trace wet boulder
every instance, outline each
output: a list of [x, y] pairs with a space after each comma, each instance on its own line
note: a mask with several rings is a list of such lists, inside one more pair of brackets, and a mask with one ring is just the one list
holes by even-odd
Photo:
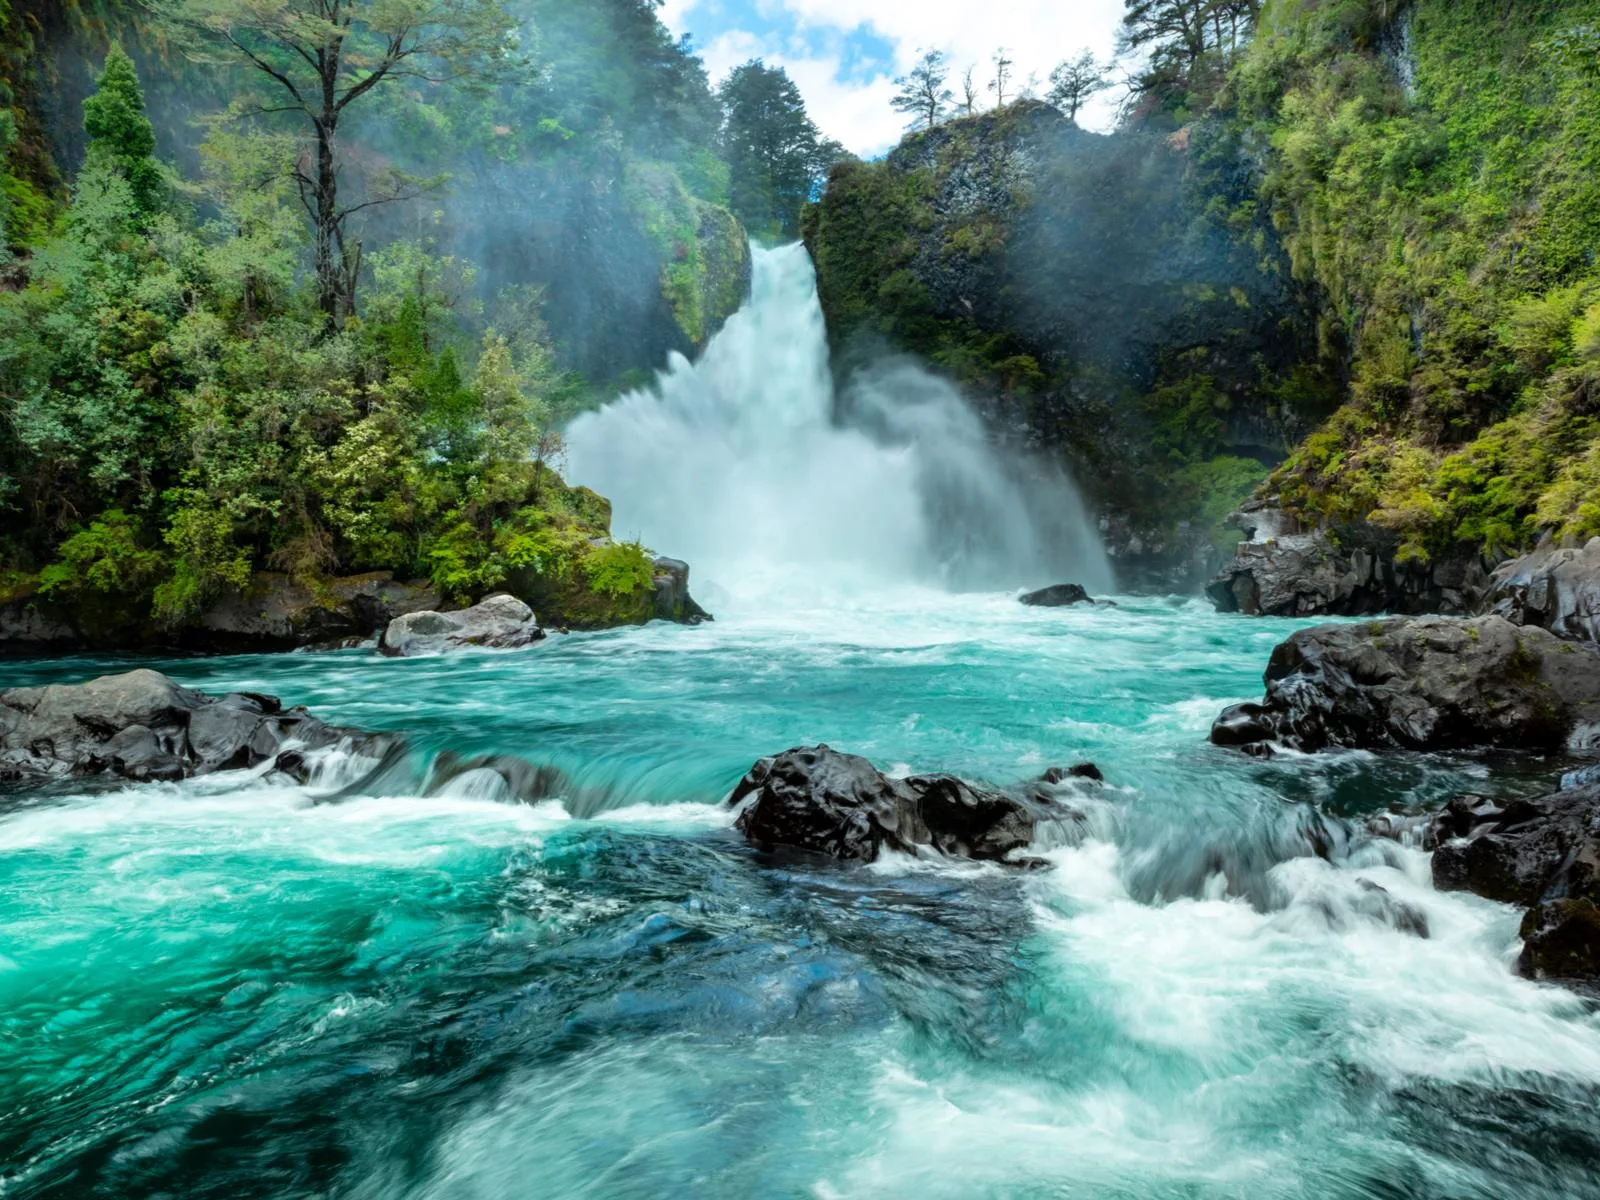
[[1543, 796], [1502, 801], [1470, 796], [1454, 799], [1434, 822], [1434, 883], [1440, 890], [1469, 892], [1489, 899], [1528, 908], [1521, 931], [1525, 943], [1518, 969], [1532, 979], [1600, 980], [1600, 794], [1600, 785], [1589, 785]]
[[1581, 548], [1560, 547], [1549, 541], [1530, 554], [1503, 564], [1494, 573], [1486, 603], [1489, 610], [1520, 625], [1538, 626], [1565, 638], [1600, 643], [1600, 538], [1594, 538]]
[[[947, 774], [894, 779], [880, 772], [867, 759], [822, 746], [794, 749], [757, 763], [733, 791], [728, 803], [742, 807], [735, 824], [751, 843], [764, 848], [783, 846], [813, 851], [846, 860], [871, 862], [887, 851], [916, 854], [934, 851], [950, 856], [992, 861], [1016, 861], [1020, 852], [1039, 841], [1041, 833], [1068, 834], [1077, 830], [1085, 818], [1057, 797], [1055, 785], [1041, 781], [1012, 793], [983, 789]], [[1093, 779], [1087, 764], [1073, 771], [1078, 778]]]
[[1491, 746], [1537, 750], [1584, 749], [1600, 739], [1600, 648], [1565, 642], [1541, 628], [1519, 628], [1497, 615], [1468, 620], [1440, 617], [1399, 618], [1305, 629], [1275, 648], [1265, 675], [1265, 701], [1231, 707], [1214, 723], [1212, 742], [1264, 756], [1281, 747], [1309, 753], [1335, 747], [1441, 750]]
[[1081, 585], [1069, 583], [1052, 586], [1022, 595], [1019, 599], [1023, 605], [1033, 607], [1067, 607], [1083, 604], [1093, 605], [1095, 602]]
[[1245, 532], [1245, 539], [1205, 588], [1217, 610], [1255, 616], [1354, 616], [1387, 612], [1465, 615], [1483, 613], [1490, 582], [1488, 567], [1476, 549], [1458, 545], [1423, 565], [1400, 554], [1400, 541], [1394, 533], [1364, 521], [1347, 522], [1333, 528], [1305, 524], [1269, 500], [1253, 500], [1229, 516], [1224, 524]]
[[467, 609], [450, 612], [423, 611], [405, 614], [390, 622], [384, 632], [378, 648], [387, 657], [405, 657], [436, 654], [471, 647], [506, 649], [521, 648], [542, 640], [546, 636], [532, 610], [524, 602], [500, 592]]
[[300, 708], [285, 711], [275, 698], [245, 692], [213, 697], [181, 686], [155, 671], [142, 669], [80, 683], [0, 691], [0, 779], [24, 780], [103, 775], [132, 780], [175, 780], [220, 770], [255, 767], [266, 763], [303, 782], [310, 772], [306, 753], [350, 740], [353, 747], [370, 747], [380, 739], [352, 730], [329, 727]]
[[696, 625], [714, 618], [696, 602], [689, 593], [689, 565], [681, 560], [658, 556], [653, 562], [654, 618], [682, 624]]

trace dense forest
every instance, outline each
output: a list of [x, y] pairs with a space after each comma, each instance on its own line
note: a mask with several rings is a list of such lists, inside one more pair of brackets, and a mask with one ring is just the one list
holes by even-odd
[[1136, 67], [1115, 135], [1083, 134], [1073, 121], [1084, 81], [1103, 87], [1103, 71], [1063, 63], [1066, 92], [980, 113], [937, 103], [942, 84], [920, 80], [935, 108], [885, 161], [840, 167], [807, 225], [831, 325], [844, 350], [872, 354], [885, 343], [921, 352], [970, 384], [1007, 435], [1063, 451], [1127, 548], [1161, 548], [1153, 565], [1213, 561], [1222, 516], [1258, 486], [1300, 521], [1378, 544], [1401, 565], [1477, 549], [1492, 556], [1534, 544], [1544, 533], [1583, 539], [1600, 531], [1596, 494], [1600, 212], [1600, 7], [1577, 0], [1518, 3], [1373, 0], [1268, 0], [1267, 4], [1157, 0], [1128, 4], [1122, 37]]
[[466, 600], [513, 583], [560, 623], [604, 624], [648, 614], [649, 563], [643, 546], [611, 539], [605, 501], [561, 483], [561, 423], [574, 411], [659, 366], [670, 349], [693, 353], [741, 302], [749, 273], [747, 232], [781, 238], [839, 151], [821, 141], [788, 77], [753, 61], [714, 91], [691, 46], [668, 35], [649, 0], [368, 4], [354, 0], [252, 5], [227, 0], [69, 5], [18, 0], [0, 7], [5, 96], [4, 279], [0, 300], [0, 560], [7, 599], [32, 601], [112, 640], [167, 638], [193, 624], [212, 601], [272, 576], [311, 583], [366, 571], [430, 581], [445, 600]]

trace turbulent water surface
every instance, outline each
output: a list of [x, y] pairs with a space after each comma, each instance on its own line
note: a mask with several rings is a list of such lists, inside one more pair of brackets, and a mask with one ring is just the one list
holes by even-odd
[[[762, 394], [741, 362], [688, 366], [577, 432], [581, 477], [605, 484], [595, 432], [653, 476], [617, 475], [620, 514], [648, 515], [647, 478], [681, 501], [745, 505], [716, 526], [641, 529], [660, 548], [693, 554], [719, 621], [554, 639], [526, 651], [387, 661], [363, 651], [154, 663], [192, 686], [273, 692], [335, 721], [410, 734], [411, 757], [364, 781], [337, 768], [308, 790], [237, 773], [178, 785], [0, 794], [0, 1197], [1475, 1197], [1600, 1195], [1600, 1019], [1579, 995], [1515, 978], [1516, 912], [1431, 888], [1426, 854], [1363, 832], [1374, 812], [1423, 811], [1462, 788], [1538, 788], [1557, 764], [1355, 755], [1257, 762], [1206, 744], [1209, 722], [1226, 703], [1259, 694], [1261, 665], [1293, 625], [1217, 615], [1197, 600], [1122, 598], [1121, 608], [1024, 609], [1007, 588], [1055, 581], [1044, 570], [1102, 568], [1070, 534], [1034, 521], [1012, 471], [963, 432], [957, 410], [842, 428], [812, 405], [780, 439], [743, 411], [715, 415], [697, 396]], [[824, 740], [891, 768], [944, 769], [1001, 785], [1090, 758], [1109, 782], [1080, 796], [1091, 834], [1034, 871], [901, 859], [861, 868], [759, 853], [741, 842], [720, 799], [759, 755]], [[427, 764], [445, 751], [511, 753], [564, 772], [561, 799], [518, 804], [484, 772], [432, 787]], [[125, 663], [68, 660], [0, 666], [8, 683], [80, 679]], [[708, 480], [743, 435], [771, 459], [734, 489]], [[778, 501], [786, 488], [802, 503], [830, 477], [858, 489], [798, 520]], [[960, 493], [990, 497], [957, 537], [939, 529], [941, 506]], [[1003, 555], [979, 552], [998, 522], [1024, 523]], [[884, 524], [916, 551], [886, 570]], [[935, 404], [920, 381], [885, 406]], [[739, 537], [768, 536], [740, 565]], [[674, 439], [698, 421], [710, 443]], [[861, 544], [840, 552], [854, 514]], [[761, 269], [800, 272], [793, 256]]]

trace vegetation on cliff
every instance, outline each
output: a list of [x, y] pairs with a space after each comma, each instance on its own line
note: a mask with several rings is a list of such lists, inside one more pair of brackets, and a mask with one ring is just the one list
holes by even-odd
[[1333, 374], [1304, 333], [1310, 303], [1293, 282], [1271, 226], [1247, 206], [1253, 171], [1236, 131], [1216, 121], [1196, 126], [1179, 142], [1163, 129], [1130, 130], [1112, 138], [1084, 132], [1048, 105], [1025, 101], [911, 135], [881, 163], [842, 165], [832, 173], [825, 197], [807, 212], [806, 235], [818, 267], [823, 305], [845, 365], [888, 344], [921, 354], [963, 383], [999, 429], [1027, 445], [1064, 451], [1096, 504], [1127, 519], [1147, 544], [1172, 543], [1182, 523], [1219, 533], [1219, 518], [1251, 492], [1295, 442], [1335, 405]]
[[1272, 483], [1286, 502], [1310, 516], [1334, 521], [1369, 520], [1393, 532], [1403, 557], [1420, 560], [1463, 542], [1494, 553], [1527, 546], [1543, 531], [1586, 539], [1600, 531], [1600, 269], [1600, 4], [1555, 0], [1512, 7], [1481, 1], [1417, 0], [1404, 8], [1375, 2], [1269, 6], [1261, 32], [1233, 83], [1241, 116], [1270, 137], [1275, 151], [1262, 189], [1299, 275], [1324, 295], [1320, 336], [1347, 357], [1348, 402], [1327, 426], [1306, 441]]
[[1548, 0], [1510, 7], [1485, 0], [1287, 0], [1217, 5], [1155, 0], [1128, 4], [1126, 43], [1146, 55], [1120, 129], [1108, 138], [1081, 134], [1030, 101], [909, 136], [883, 163], [842, 166], [806, 220], [832, 331], [844, 349], [865, 336], [924, 353], [991, 401], [1003, 427], [1067, 453], [1100, 506], [1156, 532], [1182, 522], [1209, 527], [1287, 455], [1265, 488], [1311, 522], [1376, 524], [1412, 562], [1466, 544], [1497, 552], [1531, 544], [1543, 531], [1583, 538], [1600, 532], [1600, 272], [1600, 7], [1591, 0]]
[[[354, 100], [340, 115], [337, 194], [318, 191], [322, 164], [301, 110], [281, 114], [273, 98], [305, 91], [277, 62], [295, 47], [272, 41], [272, 12], [307, 9], [284, 29], [315, 39], [320, 0], [286, 0], [275, 8], [206, 0], [147, 11], [112, 1], [69, 8], [0, 2], [6, 283], [0, 301], [0, 600], [29, 600], [97, 632], [185, 628], [215, 600], [271, 570], [307, 583], [372, 570], [429, 581], [452, 601], [513, 587], [553, 623], [599, 625], [649, 618], [653, 571], [643, 547], [611, 542], [606, 502], [560, 481], [560, 421], [610, 380], [704, 341], [741, 301], [749, 268], [745, 232], [726, 206], [730, 171], [715, 150], [722, 113], [697, 57], [666, 34], [646, 0], [597, 0], [589, 5], [474, 2], [474, 30], [501, 39], [514, 21], [519, 78], [481, 72], [472, 78], [390, 64], [397, 85], [375, 108], [365, 66], [343, 80]], [[42, 96], [72, 93], [74, 64], [92, 52], [102, 64], [69, 129]], [[344, 4], [354, 21], [405, 19], [399, 7]], [[518, 195], [532, 231], [502, 203], [510, 188], [544, 190], [544, 206]], [[647, 315], [620, 330], [594, 313], [632, 303]], [[146, 98], [135, 62], [161, 82]], [[452, 45], [458, 28], [416, 34]], [[601, 265], [584, 258], [598, 241], [612, 256]], [[614, 242], [588, 236], [598, 224], [618, 233]], [[610, 344], [585, 340], [591, 327], [611, 333]]]

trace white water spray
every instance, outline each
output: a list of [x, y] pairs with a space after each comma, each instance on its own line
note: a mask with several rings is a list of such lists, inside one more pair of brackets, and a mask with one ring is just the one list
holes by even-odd
[[919, 582], [963, 590], [999, 590], [1071, 580], [1102, 591], [1112, 584], [1109, 564], [1071, 483], [1060, 471], [1002, 456], [989, 444], [979, 421], [953, 386], [904, 360], [864, 371], [848, 382], [844, 404], [836, 404], [824, 325], [810, 258], [802, 245], [774, 250], [755, 249], [752, 296], [693, 364], [676, 353], [652, 389], [637, 391], [575, 421], [568, 433], [569, 474], [613, 500], [615, 533], [691, 561], [699, 578], [742, 591], [784, 583], [848, 588]]

